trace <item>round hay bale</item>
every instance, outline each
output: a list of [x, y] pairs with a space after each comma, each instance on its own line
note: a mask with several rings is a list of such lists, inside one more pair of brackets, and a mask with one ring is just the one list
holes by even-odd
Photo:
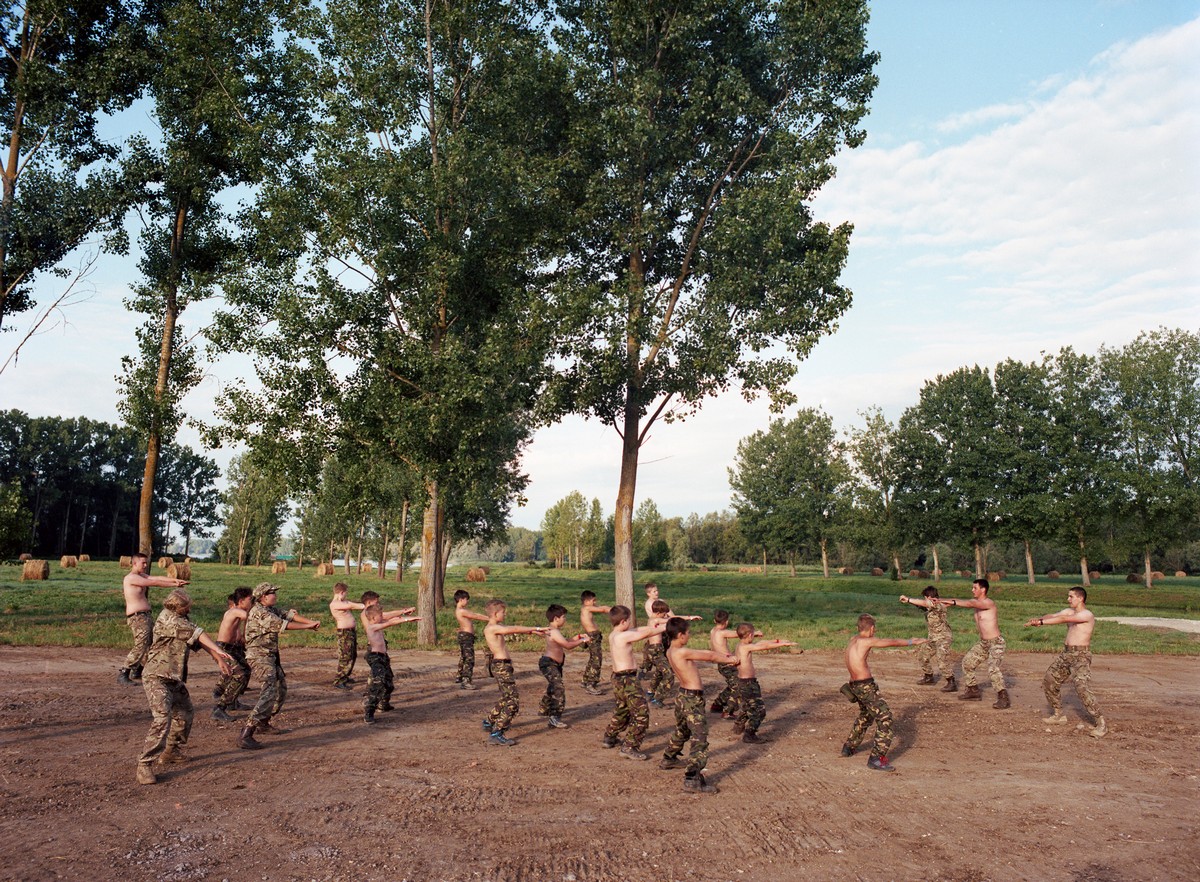
[[318, 563], [316, 568], [315, 577], [329, 576], [334, 575], [334, 567], [332, 563], [328, 562]]
[[1091, 570], [1093, 571], [1089, 571], [1089, 581], [1095, 581], [1099, 579], [1101, 575], [1099, 571]]
[[482, 583], [486, 581], [487, 575], [482, 568], [476, 567], [471, 567], [466, 574], [466, 581]]
[[369, 574], [373, 572], [373, 565], [368, 562], [363, 562], [361, 572], [364, 574]]
[[72, 555], [65, 555], [60, 558], [60, 568], [66, 569], [71, 568], [77, 568], [78, 560], [76, 556]]
[[878, 567], [874, 567], [871, 571], [871, 576], [882, 576], [886, 574], [883, 569]]
[[489, 566], [483, 566], [479, 568], [482, 569], [485, 575], [490, 575], [491, 570]]
[[21, 581], [46, 581], [49, 577], [49, 565], [47, 561], [36, 559], [31, 559], [24, 562]]
[[917, 578], [922, 579], [927, 579], [931, 578], [930, 572], [925, 570], [917, 570]]
[[86, 554], [82, 554], [78, 556], [78, 561], [82, 563], [83, 562], [90, 562], [91, 560], [90, 555]]
[[990, 571], [987, 575], [988, 582], [990, 583], [1002, 581], [1005, 574], [1001, 571]]
[[1126, 577], [1126, 582], [1130, 584], [1137, 584], [1141, 582], [1141, 577], [1136, 573], [1129, 573]]
[[1174, 574], [1176, 578], [1184, 578], [1188, 575], [1185, 571], [1177, 570]]
[[1151, 581], [1157, 581], [1161, 580], [1165, 578], [1165, 574], [1159, 571], [1153, 571], [1151, 574]]
[[1047, 579], [1058, 579], [1061, 575], [1059, 571], [1052, 569], [1046, 573]]
[[841, 575], [853, 575], [854, 571], [852, 567], [845, 566], [838, 568], [838, 573]]
[[173, 558], [169, 556], [163, 556], [158, 560], [157, 564], [159, 568], [165, 570], [169, 568], [174, 562]]
[[169, 578], [180, 579], [186, 581], [191, 581], [192, 575], [190, 565], [185, 563], [172, 563], [167, 568], [167, 574]]
[[32, 554], [28, 553], [23, 553], [19, 555], [18, 560], [23, 563], [33, 559]]
[[274, 575], [281, 574], [285, 574], [287, 570], [287, 563], [284, 561], [273, 561], [271, 573]]
[[132, 556], [125, 555], [120, 557], [119, 562], [119, 566], [124, 569], [130, 569], [132, 565]]

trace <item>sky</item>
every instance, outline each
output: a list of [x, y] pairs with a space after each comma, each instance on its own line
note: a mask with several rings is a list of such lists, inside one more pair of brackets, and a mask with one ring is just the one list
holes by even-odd
[[[1068, 346], [1084, 352], [1125, 343], [1159, 326], [1200, 329], [1200, 0], [1005, 0], [873, 2], [869, 44], [881, 56], [864, 145], [837, 158], [838, 174], [814, 202], [817, 218], [856, 227], [842, 281], [854, 291], [853, 306], [799, 367], [791, 386], [800, 407], [822, 407], [843, 431], [861, 425], [861, 411], [877, 405], [893, 420], [916, 401], [924, 382], [967, 365], [992, 366], [1006, 358], [1031, 360]], [[39, 416], [82, 416], [119, 423], [117, 403], [121, 355], [133, 352], [140, 316], [127, 312], [122, 301], [137, 276], [131, 261], [100, 256], [88, 277], [0, 374], [0, 406]], [[741, 438], [770, 426], [768, 401], [745, 402], [735, 390], [712, 400], [689, 421], [655, 425], [643, 449], [636, 493], [668, 517], [725, 510], [731, 506], [728, 472]], [[575, 489], [613, 511], [620, 465], [620, 438], [608, 424], [569, 418], [538, 433], [521, 460], [530, 480], [526, 506], [512, 510], [512, 524], [537, 529], [546, 508]], [[205, 420], [221, 387], [251, 370], [243, 359], [225, 358], [213, 364], [184, 404], [189, 413]], [[15, 317], [16, 330], [0, 337], [1, 365], [37, 318], [37, 310]], [[48, 306], [65, 285], [56, 279], [39, 287], [38, 300]], [[191, 333], [203, 323], [204, 312], [195, 306], [183, 315]], [[176, 440], [200, 450], [197, 432], [184, 426]], [[210, 452], [224, 467], [231, 452]]]

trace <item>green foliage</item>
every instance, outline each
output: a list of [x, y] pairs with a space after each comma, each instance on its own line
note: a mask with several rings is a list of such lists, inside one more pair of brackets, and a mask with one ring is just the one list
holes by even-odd
[[218, 555], [223, 562], [242, 566], [247, 564], [260, 565], [265, 561], [269, 561], [280, 541], [282, 525], [289, 513], [286, 489], [280, 478], [263, 468], [251, 453], [245, 453], [234, 459], [229, 468], [228, 477], [229, 487], [224, 496], [224, 530], [217, 543]]

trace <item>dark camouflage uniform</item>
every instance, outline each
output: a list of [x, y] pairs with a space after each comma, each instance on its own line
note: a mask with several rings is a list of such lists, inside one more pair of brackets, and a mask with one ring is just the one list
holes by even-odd
[[634, 750], [638, 750], [649, 726], [649, 708], [644, 694], [637, 681], [636, 670], [625, 672], [614, 672], [611, 677], [615, 704], [614, 714], [605, 730], [604, 737], [611, 742], [617, 740], [624, 731], [623, 745]]
[[245, 690], [248, 684], [250, 676], [250, 668], [247, 662], [244, 645], [218, 641], [218, 646], [226, 652], [233, 658], [232, 671], [229, 675], [222, 674], [216, 687], [217, 706], [226, 709], [232, 706]]
[[726, 712], [736, 716], [737, 710], [738, 680], [737, 676], [739, 668], [737, 663], [731, 664], [721, 664], [717, 666], [717, 670], [724, 679], [725, 685], [714, 701], [712, 708], [714, 712]]
[[281, 710], [287, 693], [286, 680], [279, 656], [278, 643], [279, 634], [295, 616], [295, 609], [283, 614], [272, 607], [256, 603], [248, 613], [245, 629], [246, 659], [252, 673], [262, 684], [259, 698], [247, 721], [251, 726], [269, 720]]
[[192, 724], [194, 710], [186, 684], [188, 654], [191, 645], [197, 642], [203, 631], [184, 616], [164, 608], [153, 626], [151, 645], [146, 657], [143, 684], [152, 716], [152, 722], [143, 745], [139, 763], [153, 763], [168, 746], [174, 748], [186, 744]]
[[337, 629], [338, 661], [338, 666], [333, 685], [343, 685], [348, 684], [357, 659], [357, 627]]
[[925, 610], [929, 642], [918, 646], [917, 656], [923, 674], [932, 676], [934, 672], [933, 661], [936, 656], [939, 671], [944, 679], [953, 676], [953, 666], [950, 659], [952, 640], [952, 633], [947, 620], [946, 608], [939, 604], [930, 609]]
[[1071, 679], [1081, 703], [1087, 712], [1094, 718], [1101, 716], [1098, 704], [1090, 688], [1091, 664], [1092, 656], [1089, 647], [1080, 647], [1065, 645], [1062, 651], [1047, 670], [1043, 682], [1043, 686], [1046, 697], [1054, 713], [1059, 714], [1061, 710], [1061, 701], [1060, 690], [1063, 683]]
[[859, 707], [859, 714], [845, 743], [853, 750], [861, 744], [868, 729], [874, 722], [876, 729], [874, 741], [870, 756], [878, 758], [886, 755], [893, 738], [892, 722], [893, 718], [890, 709], [879, 693], [878, 688], [873, 678], [863, 680], [849, 681], [848, 687]]
[[676, 685], [674, 676], [667, 659], [665, 649], [662, 643], [648, 645], [651, 668], [647, 690], [657, 701], [664, 702], [671, 697], [675, 690]]
[[539, 715], [559, 717], [565, 711], [566, 705], [565, 691], [563, 680], [563, 664], [554, 660], [547, 656], [542, 656], [539, 661], [539, 671], [547, 680], [546, 692], [541, 699], [539, 707]]
[[1005, 642], [1003, 636], [990, 640], [979, 640], [962, 658], [962, 668], [964, 676], [964, 684], [969, 687], [977, 685], [976, 668], [986, 659], [991, 684], [996, 691], [1005, 689], [1004, 676], [1001, 667], [1005, 652]]
[[127, 624], [133, 634], [133, 645], [124, 662], [123, 668], [127, 670], [141, 670], [147, 661], [147, 654], [151, 646], [154, 621], [149, 610], [126, 615]]
[[601, 678], [603, 654], [603, 642], [600, 630], [586, 632], [590, 639], [587, 646], [588, 658], [583, 674], [582, 683], [584, 687], [598, 687]]
[[390, 700], [394, 690], [394, 677], [390, 662], [390, 656], [385, 652], [378, 652], [368, 651], [365, 658], [369, 668], [367, 687], [363, 702], [364, 712], [370, 712], [382, 707], [386, 709], [390, 707]]
[[675, 716], [676, 726], [664, 755], [667, 760], [678, 760], [689, 738], [692, 742], [685, 771], [685, 777], [694, 777], [704, 770], [707, 764], [709, 743], [703, 691], [697, 690], [679, 689], [675, 699]]
[[513, 719], [519, 712], [519, 697], [512, 663], [509, 659], [492, 660], [489, 666], [489, 674], [496, 679], [500, 694], [499, 700], [488, 716], [488, 720], [492, 725], [493, 733], [506, 731]]
[[755, 733], [765, 718], [765, 707], [762, 697], [761, 687], [757, 678], [738, 679], [737, 720], [743, 723], [745, 733]]
[[475, 632], [461, 631], [456, 632], [460, 653], [456, 683], [470, 683], [473, 678], [475, 659], [475, 652], [474, 647], [476, 640]]

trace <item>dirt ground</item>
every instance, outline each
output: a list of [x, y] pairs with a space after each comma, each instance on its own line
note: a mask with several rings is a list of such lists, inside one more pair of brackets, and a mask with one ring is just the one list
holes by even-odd
[[[919, 672], [911, 651], [875, 651], [872, 669], [896, 717], [895, 774], [868, 771], [864, 754], [843, 760], [838, 751], [855, 714], [836, 689], [845, 678], [838, 654], [760, 655], [760, 675], [768, 710], [762, 746], [741, 743], [729, 722], [710, 718], [711, 756], [707, 776], [722, 792], [703, 796], [681, 791], [682, 772], [656, 768], [674, 722], [670, 709], [654, 710], [643, 764], [599, 746], [612, 698], [587, 696], [579, 686], [583, 654], [568, 657], [568, 730], [549, 730], [535, 711], [544, 684], [532, 654], [515, 658], [523, 710], [509, 734], [520, 742], [513, 748], [490, 747], [478, 724], [497, 696], [486, 676], [475, 693], [453, 688], [454, 656], [448, 653], [395, 653], [398, 708], [370, 729], [361, 722], [359, 695], [329, 688], [335, 661], [319, 650], [290, 650], [284, 645], [291, 694], [267, 750], [237, 750], [236, 729], [209, 719], [216, 668], [207, 657], [193, 659], [190, 688], [198, 710], [185, 764], [163, 770], [155, 787], [134, 784], [135, 762], [150, 719], [142, 690], [114, 682], [120, 653], [109, 650], [0, 647], [0, 878], [8, 880], [289, 880], [557, 882], [705, 880], [1069, 880], [1075, 882], [1200, 879], [1200, 738], [1200, 658], [1097, 657], [1093, 683], [1111, 728], [1105, 739], [1088, 738], [1085, 728], [1045, 726], [1040, 681], [1051, 655], [1008, 655], [1012, 710], [971, 702], [915, 685]], [[1065, 706], [1074, 721], [1081, 711], [1068, 685]], [[718, 675], [704, 671], [711, 696]]]

